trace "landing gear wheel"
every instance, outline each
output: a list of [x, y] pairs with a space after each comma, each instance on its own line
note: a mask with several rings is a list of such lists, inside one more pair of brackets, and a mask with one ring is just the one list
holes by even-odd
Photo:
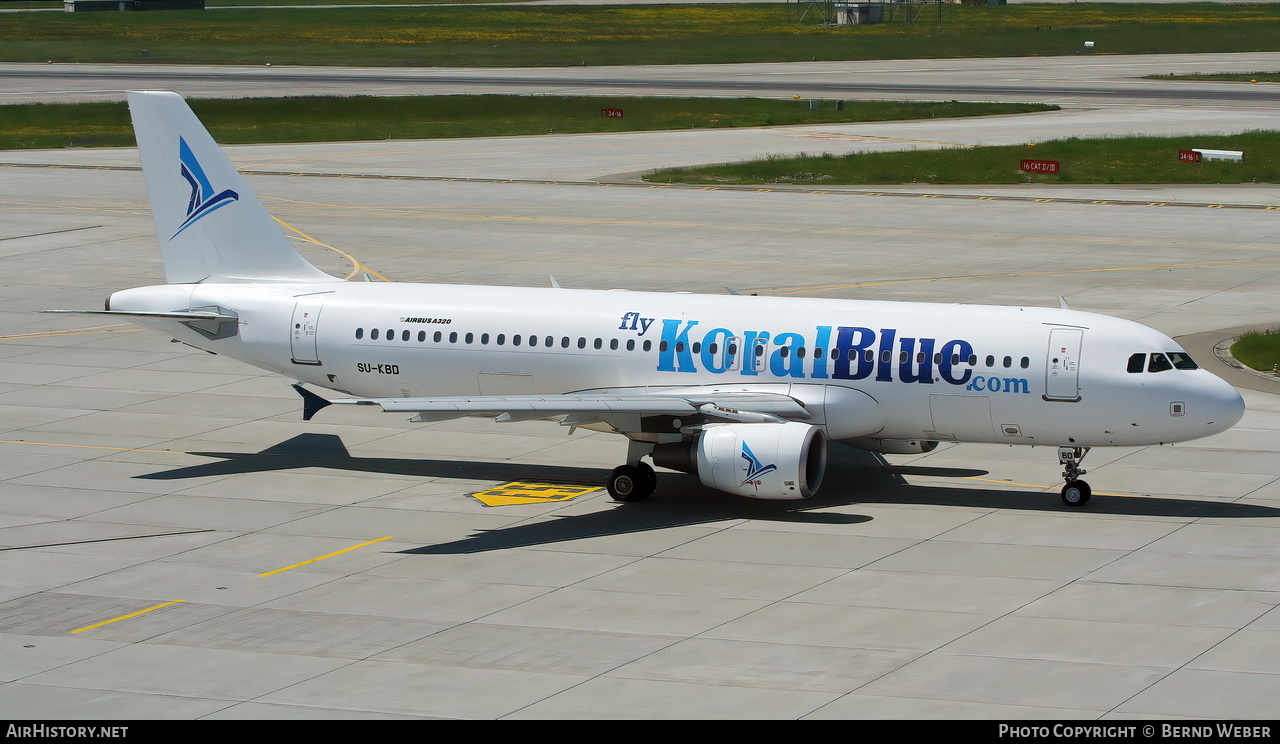
[[616, 468], [612, 471], [607, 483], [607, 489], [610, 496], [616, 501], [625, 502], [639, 501], [651, 495], [656, 486], [656, 477], [651, 468], [643, 464], [639, 466], [624, 465]]
[[1061, 491], [1061, 497], [1064, 504], [1070, 507], [1079, 507], [1083, 506], [1090, 500], [1091, 494], [1091, 488], [1085, 481], [1079, 480], [1068, 481]]

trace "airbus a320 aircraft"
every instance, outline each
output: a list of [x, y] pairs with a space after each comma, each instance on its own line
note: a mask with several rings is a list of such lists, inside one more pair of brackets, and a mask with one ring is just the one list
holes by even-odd
[[[816, 493], [824, 479], [828, 439], [883, 453], [921, 453], [946, 440], [1056, 447], [1064, 472], [1063, 502], [1080, 507], [1091, 497], [1079, 463], [1090, 448], [1180, 442], [1224, 431], [1241, 419], [1244, 401], [1233, 387], [1197, 365], [1171, 338], [1134, 322], [1070, 309], [403, 283], [348, 282], [323, 273], [300, 256], [180, 96], [166, 92], [130, 92], [128, 98], [168, 284], [114, 292], [101, 313], [120, 316], [200, 349], [234, 358], [296, 380], [307, 420], [329, 403], [376, 406], [420, 423], [483, 415], [500, 422], [557, 418], [561, 425], [619, 433], [627, 439], [626, 461], [608, 477], [607, 491], [620, 502], [643, 499], [657, 486], [653, 464], [693, 474], [711, 488], [758, 499], [802, 499]], [[327, 400], [302, 385], [335, 390], [348, 398]]]

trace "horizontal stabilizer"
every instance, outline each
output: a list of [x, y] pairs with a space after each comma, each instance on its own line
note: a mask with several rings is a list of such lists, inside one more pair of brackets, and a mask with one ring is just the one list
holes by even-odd
[[169, 311], [165, 312], [147, 311], [93, 310], [43, 310], [37, 312], [60, 314], [93, 315], [109, 315], [150, 319], [172, 319], [188, 321], [208, 321], [231, 322], [238, 321], [238, 316], [215, 311], [197, 310]]
[[102, 315], [143, 320], [177, 320], [210, 339], [220, 339], [236, 335], [239, 319], [235, 313], [217, 308], [193, 308], [188, 310], [165, 311], [80, 310], [49, 310], [37, 311], [47, 313], [103, 316]]

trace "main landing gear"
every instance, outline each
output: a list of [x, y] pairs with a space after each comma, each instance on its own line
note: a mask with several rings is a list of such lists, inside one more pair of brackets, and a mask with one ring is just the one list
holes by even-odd
[[652, 467], [642, 461], [642, 458], [651, 453], [654, 444], [629, 440], [628, 445], [628, 464], [617, 467], [611, 472], [606, 485], [608, 493], [614, 500], [622, 502], [631, 502], [645, 499], [653, 493], [657, 484], [656, 475]]
[[1058, 451], [1059, 463], [1064, 466], [1063, 477], [1067, 481], [1061, 492], [1061, 497], [1064, 504], [1071, 507], [1082, 507], [1088, 502], [1091, 496], [1091, 489], [1087, 482], [1078, 478], [1087, 472], [1078, 466], [1087, 454], [1090, 448], [1086, 447], [1079, 447], [1059, 446]]
[[638, 501], [646, 498], [652, 494], [656, 488], [656, 475], [652, 467], [645, 463], [641, 462], [636, 465], [623, 465], [614, 469], [608, 479], [607, 488], [609, 494], [615, 501], [626, 502]]

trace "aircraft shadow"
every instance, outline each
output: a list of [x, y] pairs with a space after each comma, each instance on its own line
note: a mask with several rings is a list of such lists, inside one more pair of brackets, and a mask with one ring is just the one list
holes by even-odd
[[[457, 541], [405, 550], [414, 554], [451, 554], [483, 552], [740, 519], [815, 524], [854, 524], [872, 520], [870, 516], [846, 513], [848, 508], [866, 504], [952, 506], [1078, 513], [1060, 502], [1056, 492], [910, 484], [903, 476], [963, 478], [985, 475], [987, 470], [891, 465], [879, 454], [837, 445], [829, 450], [827, 475], [819, 495], [805, 501], [764, 501], [744, 498], [707, 489], [694, 476], [661, 471], [658, 492], [642, 502], [618, 503], [590, 514], [556, 515], [511, 527], [481, 532]], [[136, 476], [141, 479], [168, 480], [318, 467], [351, 471], [442, 478], [503, 481], [534, 480], [603, 485], [608, 469], [517, 463], [420, 459], [352, 457], [338, 436], [329, 434], [302, 434], [256, 453], [216, 452], [188, 452], [217, 461]], [[1187, 499], [1094, 495], [1084, 512], [1095, 514], [1235, 518], [1280, 516], [1280, 509], [1265, 506]]]

